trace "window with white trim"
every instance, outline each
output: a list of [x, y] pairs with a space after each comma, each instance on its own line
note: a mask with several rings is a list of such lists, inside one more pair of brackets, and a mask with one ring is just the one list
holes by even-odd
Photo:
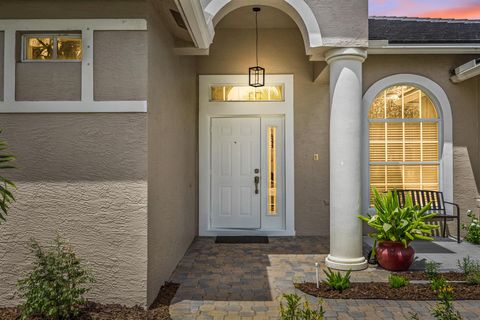
[[388, 88], [380, 93], [375, 99], [369, 109], [369, 160], [370, 196], [375, 188], [380, 192], [395, 189], [410, 189], [439, 190], [440, 183], [439, 136], [439, 116], [434, 104], [428, 95], [418, 88], [411, 86], [404, 86], [400, 85]]
[[82, 39], [81, 34], [58, 34], [46, 33], [44, 34], [26, 34], [22, 35], [22, 61], [29, 62], [66, 61], [64, 62], [73, 61], [82, 61]]

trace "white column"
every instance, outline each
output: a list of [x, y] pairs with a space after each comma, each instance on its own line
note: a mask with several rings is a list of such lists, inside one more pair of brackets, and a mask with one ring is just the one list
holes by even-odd
[[367, 56], [366, 50], [358, 48], [342, 48], [329, 50], [325, 56], [327, 62], [330, 66], [330, 98], [331, 102], [330, 129], [330, 253], [326, 260], [326, 266], [340, 270], [361, 270], [367, 268], [367, 262], [362, 253], [362, 223], [357, 217], [361, 212], [361, 190], [362, 152], [361, 148], [362, 126], [362, 64]]

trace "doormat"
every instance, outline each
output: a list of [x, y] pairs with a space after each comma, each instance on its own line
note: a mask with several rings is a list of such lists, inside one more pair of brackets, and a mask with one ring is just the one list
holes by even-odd
[[266, 244], [264, 243], [269, 243], [269, 241], [268, 237], [264, 236], [217, 236], [215, 240], [215, 243], [222, 244], [242, 244], [257, 243]]

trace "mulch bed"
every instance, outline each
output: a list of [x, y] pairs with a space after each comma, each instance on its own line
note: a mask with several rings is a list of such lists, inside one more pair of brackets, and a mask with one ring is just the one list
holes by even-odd
[[[368, 299], [391, 300], [413, 300], [422, 301], [437, 300], [437, 297], [431, 288], [429, 284], [410, 284], [404, 287], [396, 289], [391, 289], [387, 283], [371, 282], [373, 283], [351, 283], [351, 287], [341, 292], [333, 290], [325, 284], [320, 284], [320, 288], [317, 289], [315, 283], [296, 283], [295, 287], [305, 293], [318, 297], [329, 299]], [[453, 283], [455, 300], [478, 300], [480, 297], [480, 286], [470, 285], [463, 283]]]
[[[122, 320], [171, 320], [169, 312], [169, 306], [180, 284], [170, 283], [167, 282], [161, 289], [156, 299], [148, 311], [140, 307], [127, 307], [115, 304], [105, 305], [99, 304], [92, 302], [88, 302], [82, 310], [82, 314], [77, 320], [111, 320], [115, 319]], [[0, 308], [0, 320], [15, 320], [19, 319], [19, 310], [16, 308]], [[35, 317], [30, 320], [37, 320]]]
[[[393, 274], [404, 277], [409, 280], [429, 280], [427, 275], [425, 272], [419, 271], [409, 271], [405, 272], [401, 272], [391, 273]], [[464, 273], [456, 272], [442, 272], [438, 275], [444, 278], [448, 281], [466, 281], [466, 277]]]

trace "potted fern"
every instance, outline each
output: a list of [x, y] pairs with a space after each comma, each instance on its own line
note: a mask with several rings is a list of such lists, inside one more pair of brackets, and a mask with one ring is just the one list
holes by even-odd
[[407, 271], [413, 262], [415, 251], [409, 244], [416, 239], [423, 240], [434, 240], [430, 237], [432, 231], [439, 226], [427, 224], [427, 221], [435, 217], [436, 213], [427, 213], [430, 208], [430, 203], [423, 208], [413, 204], [411, 197], [408, 194], [403, 207], [400, 206], [398, 196], [396, 191], [391, 191], [380, 195], [374, 188], [374, 207], [376, 211], [375, 215], [359, 216], [360, 219], [364, 221], [376, 231], [369, 234], [369, 236], [374, 239], [374, 248], [373, 252], [377, 257], [378, 263], [384, 268], [391, 271]]

